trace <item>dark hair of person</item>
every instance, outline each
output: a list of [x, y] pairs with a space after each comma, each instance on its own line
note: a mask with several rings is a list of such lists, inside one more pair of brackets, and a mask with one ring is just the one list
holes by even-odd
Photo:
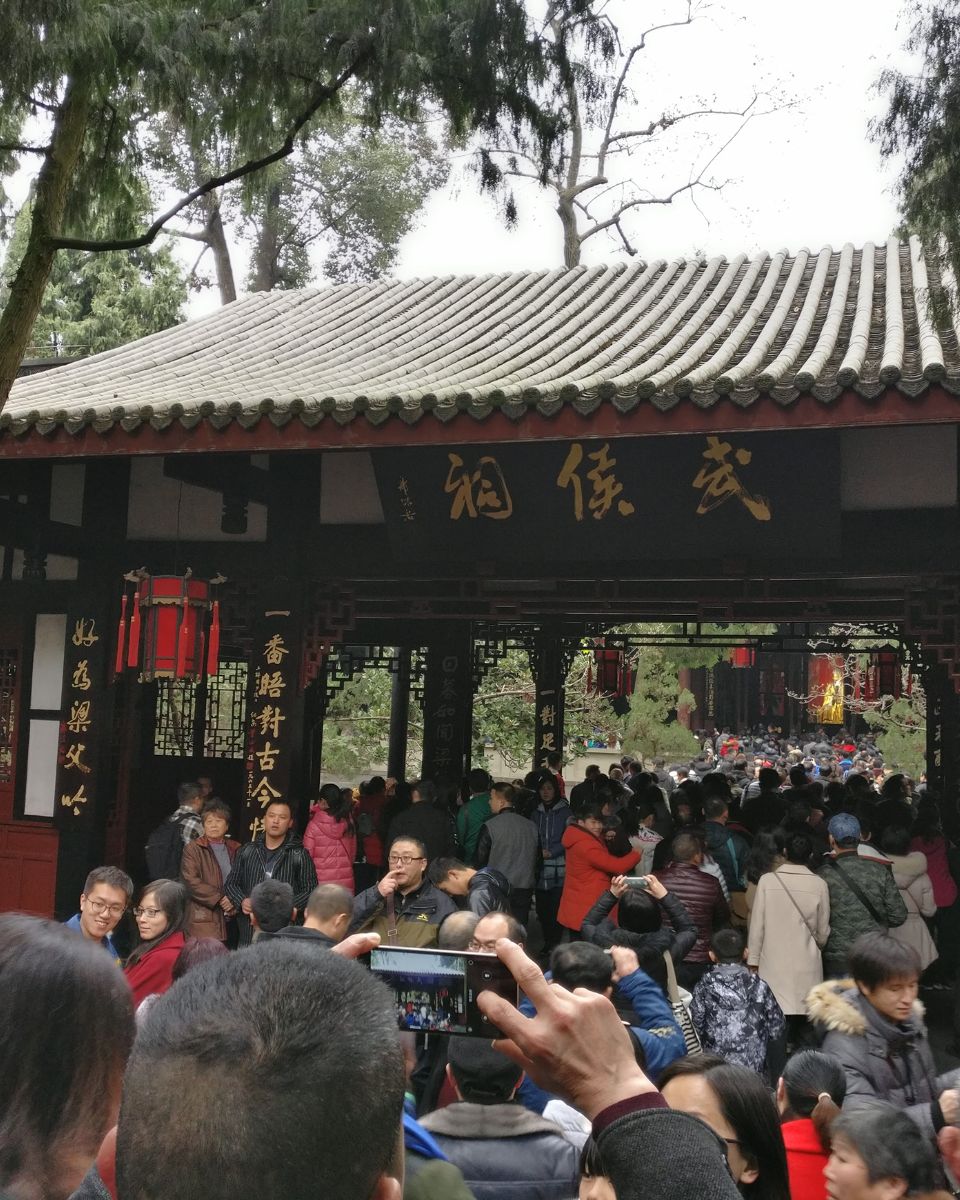
[[911, 830], [901, 825], [889, 825], [883, 832], [881, 836], [881, 848], [886, 854], [894, 856], [902, 856], [909, 853], [911, 838]]
[[649, 798], [649, 788], [643, 794], [635, 799], [630, 806], [636, 814], [639, 821], [642, 821], [656, 814], [656, 801]]
[[758, 773], [758, 781], [761, 791], [778, 791], [781, 783], [780, 773], [776, 768], [770, 767], [761, 767]]
[[805, 788], [809, 781], [807, 776], [806, 769], [801, 762], [791, 767], [788, 774], [788, 778], [792, 788], [799, 789]]
[[292, 918], [294, 895], [293, 888], [289, 883], [272, 879], [265, 879], [253, 887], [250, 898], [252, 910], [259, 929], [266, 933], [275, 933], [289, 925]]
[[490, 787], [491, 794], [495, 794], [501, 797], [511, 806], [515, 803], [516, 795], [516, 790], [512, 784], [505, 782], [497, 782]]
[[659, 905], [645, 890], [629, 886], [619, 902], [618, 919], [620, 928], [630, 933], [643, 934], [656, 932], [662, 928], [662, 913]]
[[427, 779], [423, 779], [415, 782], [412, 786], [411, 793], [415, 793], [419, 795], [420, 799], [419, 803], [425, 803], [432, 806], [436, 804], [437, 796], [437, 789], [432, 780]]
[[209, 937], [203, 938], [191, 938], [187, 939], [172, 968], [172, 977], [174, 981], [178, 980], [189, 971], [209, 960], [230, 953], [225, 944], [217, 939]]
[[761, 876], [773, 870], [777, 859], [783, 856], [784, 840], [781, 830], [759, 830], [755, 836], [746, 857], [745, 868], [748, 881], [758, 883]]
[[338, 785], [330, 783], [324, 785], [319, 789], [318, 798], [326, 803], [329, 815], [335, 819], [344, 820], [352, 810], [352, 798], [346, 798]]
[[563, 762], [563, 754], [559, 751], [553, 751], [547, 754], [547, 765], [552, 769], [555, 767], [562, 768]]
[[671, 850], [673, 857], [677, 862], [688, 863], [698, 854], [702, 852], [702, 845], [698, 837], [691, 833], [680, 833], [673, 839]]
[[587, 1139], [582, 1148], [578, 1169], [578, 1175], [581, 1180], [585, 1178], [593, 1179], [606, 1177], [606, 1172], [597, 1143], [591, 1134]]
[[721, 964], [729, 964], [742, 963], [746, 941], [742, 931], [732, 927], [718, 929], [712, 935], [710, 945], [715, 956]]
[[[85, 1155], [92, 1162], [113, 1118], [112, 1108], [135, 1033], [131, 992], [126, 980], [103, 949], [52, 921], [11, 913], [0, 915], [0, 1126], [0, 1191], [14, 1195], [54, 1196], [64, 1187], [65, 1156]], [[79, 1175], [71, 1186], [79, 1187]]]
[[550, 969], [553, 981], [570, 991], [580, 987], [602, 994], [612, 985], [613, 959], [597, 945], [581, 941], [558, 945], [553, 951], [550, 960]]
[[156, 948], [175, 934], [184, 930], [187, 926], [189, 893], [183, 882], [166, 879], [158, 879], [146, 885], [140, 893], [139, 902], [142, 906], [145, 897], [154, 895], [156, 906], [162, 910], [167, 919], [167, 925], [164, 931], [156, 938], [146, 941], [141, 941], [134, 949], [126, 961], [126, 966], [131, 966], [140, 961], [144, 954]]
[[309, 896], [305, 909], [305, 915], [315, 920], [326, 922], [342, 914], [352, 915], [354, 907], [354, 897], [344, 886], [327, 883], [318, 885]]
[[89, 895], [98, 884], [102, 884], [124, 892], [129, 903], [134, 891], [134, 884], [129, 875], [121, 869], [114, 866], [101, 866], [90, 871], [86, 879], [83, 890], [83, 895]]
[[792, 864], [809, 866], [813, 853], [813, 839], [808, 833], [801, 831], [792, 831], [784, 838], [784, 848], [787, 862]]
[[847, 956], [851, 975], [856, 983], [861, 984], [871, 990], [891, 981], [910, 978], [918, 978], [920, 974], [920, 960], [914, 948], [892, 937], [885, 931], [874, 930], [860, 935], [850, 947]]
[[589, 818], [604, 820], [603, 807], [601, 803], [591, 802], [583, 805], [579, 810], [576, 819], [578, 823], [581, 823]]
[[273, 799], [265, 806], [264, 815], [275, 807], [285, 807], [292, 816], [293, 810], [289, 800], [278, 798], [277, 799]]
[[686, 1057], [676, 1060], [661, 1073], [658, 1084], [661, 1091], [670, 1080], [678, 1077], [697, 1075], [703, 1076], [713, 1091], [723, 1118], [733, 1129], [743, 1155], [758, 1173], [757, 1179], [750, 1183], [737, 1185], [742, 1194], [750, 1200], [790, 1200], [787, 1163], [778, 1114], [769, 1089], [758, 1074], [738, 1064], [728, 1063], [715, 1055], [702, 1055], [694, 1058]]
[[731, 795], [729, 776], [720, 772], [711, 772], [703, 776], [701, 783], [704, 799], [704, 810], [711, 800], [723, 799], [729, 807]]
[[855, 807], [855, 813], [861, 828], [861, 836], [862, 840], [868, 840], [875, 827], [876, 815], [876, 806], [873, 800], [864, 800], [857, 803]]
[[832, 813], [840, 812], [845, 808], [848, 801], [848, 790], [845, 783], [835, 780], [827, 783], [825, 799], [828, 807]]
[[555, 797], [559, 797], [559, 791], [556, 779], [552, 775], [546, 774], [541, 776], [535, 786], [538, 797], [544, 787], [549, 787], [552, 791]]
[[415, 846], [419, 857], [424, 859], [427, 857], [425, 844], [419, 839], [413, 836], [407, 835], [397, 835], [390, 844], [388, 851], [388, 858], [395, 845], [402, 842]]
[[380, 776], [373, 776], [367, 782], [367, 795], [375, 795], [386, 792], [386, 782], [384, 778]]
[[201, 810], [201, 819], [212, 814], [217, 814], [223, 817], [227, 823], [228, 827], [233, 818], [233, 814], [229, 805], [224, 801], [218, 798], [212, 798], [205, 802]]
[[468, 869], [467, 865], [459, 859], [452, 857], [439, 857], [430, 863], [427, 875], [429, 880], [434, 886], [438, 886], [447, 880], [452, 871], [464, 871]]
[[844, 1070], [836, 1058], [815, 1050], [804, 1050], [793, 1055], [784, 1066], [782, 1076], [789, 1114], [795, 1118], [810, 1118], [817, 1108], [821, 1098], [825, 1093], [836, 1107], [842, 1106], [846, 1092], [846, 1078]]
[[708, 796], [704, 805], [704, 815], [707, 820], [715, 820], [729, 812], [729, 801], [725, 795], [712, 794]]
[[457, 1088], [464, 1101], [482, 1104], [495, 1104], [509, 1101], [522, 1079], [523, 1071], [520, 1066], [493, 1048], [492, 1043], [472, 1038], [451, 1038], [447, 1052], [449, 1068]]
[[467, 777], [468, 790], [473, 794], [482, 793], [489, 790], [491, 785], [491, 778], [489, 774], [481, 768], [473, 768], [469, 773]]
[[934, 1148], [927, 1136], [907, 1114], [888, 1105], [877, 1108], [868, 1108], [841, 1115], [833, 1124], [831, 1135], [834, 1142], [841, 1140], [853, 1147], [865, 1165], [869, 1184], [875, 1184], [884, 1179], [903, 1179], [908, 1187], [904, 1196], [913, 1197], [935, 1192], [940, 1185], [937, 1159]]
[[[372, 1194], [378, 1176], [395, 1166], [404, 1090], [403, 1054], [397, 1034], [393, 993], [358, 963], [276, 939], [215, 960], [189, 973], [153, 1008], [138, 1037], [125, 1077], [116, 1155], [118, 1193], [127, 1200], [139, 1200], [162, 1193], [174, 1162], [193, 1195], [222, 1200], [249, 1194], [254, 1179], [259, 1200], [288, 1200], [292, 1197], [321, 1196], [326, 1200], [351, 1200]], [[319, 1129], [349, 1131], [349, 1136], [294, 1136], [306, 1111]], [[183, 1138], [183, 1118], [191, 1120], [191, 1137]]]
[[196, 782], [191, 781], [179, 784], [177, 790], [177, 798], [178, 806], [182, 807], [192, 802], [199, 795], [201, 790], [199, 786]]

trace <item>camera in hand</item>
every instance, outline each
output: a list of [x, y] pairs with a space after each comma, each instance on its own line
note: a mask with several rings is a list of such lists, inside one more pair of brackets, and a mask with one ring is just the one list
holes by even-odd
[[479, 1009], [476, 998], [484, 991], [494, 992], [516, 1005], [518, 1001], [518, 986], [504, 963], [494, 955], [488, 954], [385, 946], [374, 949], [370, 956], [370, 968], [394, 993], [399, 1029], [408, 1031], [432, 1032], [493, 1038], [501, 1035]]

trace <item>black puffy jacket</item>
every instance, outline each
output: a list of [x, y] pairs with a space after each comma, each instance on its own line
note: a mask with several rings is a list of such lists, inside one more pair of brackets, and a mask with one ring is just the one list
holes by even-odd
[[509, 882], [503, 874], [495, 869], [485, 867], [476, 871], [470, 880], [467, 901], [467, 908], [481, 918], [489, 912], [510, 912], [508, 899], [511, 889]]

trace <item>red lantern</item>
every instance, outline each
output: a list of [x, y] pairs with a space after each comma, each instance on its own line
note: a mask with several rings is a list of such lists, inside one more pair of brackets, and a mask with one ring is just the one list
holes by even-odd
[[753, 667], [755, 662], [755, 649], [744, 646], [737, 646], [732, 649], [730, 655], [730, 663], [733, 668], [738, 669], [742, 669]]
[[[140, 666], [140, 679], [144, 682], [166, 678], [198, 680], [204, 672], [216, 674], [219, 645], [219, 618], [211, 632], [209, 654], [205, 656], [207, 614], [211, 611], [210, 582], [188, 576], [143, 576], [137, 576], [126, 661], [129, 667]], [[117, 664], [122, 664], [126, 609], [125, 596], [118, 638]]]

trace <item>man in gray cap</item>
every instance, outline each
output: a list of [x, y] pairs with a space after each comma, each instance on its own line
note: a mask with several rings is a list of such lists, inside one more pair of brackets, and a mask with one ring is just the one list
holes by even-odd
[[819, 873], [827, 884], [830, 896], [830, 936], [823, 950], [824, 977], [839, 978], [848, 973], [847, 950], [862, 933], [878, 930], [885, 931], [905, 923], [908, 913], [894, 879], [891, 866], [857, 855], [862, 830], [858, 819], [850, 813], [839, 813], [830, 820], [828, 827], [831, 852], [824, 857]]

